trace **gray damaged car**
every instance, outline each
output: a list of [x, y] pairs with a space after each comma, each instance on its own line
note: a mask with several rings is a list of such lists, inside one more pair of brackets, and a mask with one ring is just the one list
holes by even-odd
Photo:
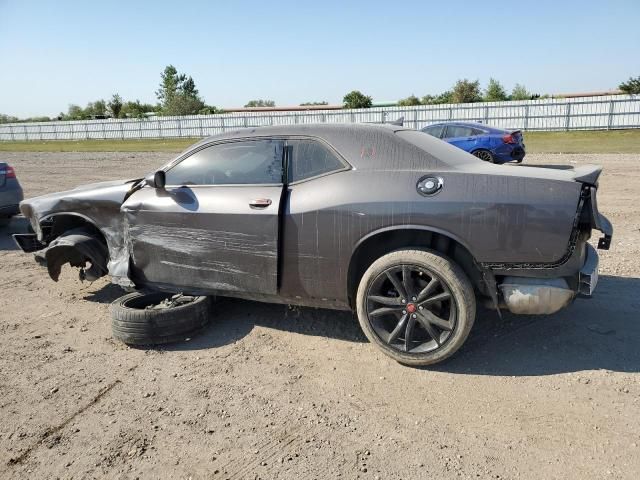
[[608, 250], [612, 234], [612, 224], [598, 211], [596, 194], [601, 167], [491, 165], [436, 138], [412, 130], [380, 125], [297, 125], [238, 130], [211, 137], [199, 142], [147, 178], [96, 184], [22, 201], [21, 212], [30, 219], [34, 234], [15, 236], [24, 251], [36, 253], [55, 281], [65, 263], [80, 267], [81, 278], [94, 279], [109, 274], [115, 284], [142, 291], [181, 292], [191, 295], [222, 295], [269, 302], [354, 310], [368, 339], [393, 358], [405, 364], [428, 365], [448, 357], [463, 344], [473, 324], [478, 301], [519, 314], [553, 314], [579, 296], [592, 296], [597, 280], [598, 252], [587, 242], [594, 228], [603, 233], [597, 247]]

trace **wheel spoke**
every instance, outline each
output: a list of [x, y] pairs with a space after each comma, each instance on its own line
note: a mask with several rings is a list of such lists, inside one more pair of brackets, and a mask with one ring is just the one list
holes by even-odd
[[405, 298], [407, 297], [407, 294], [402, 285], [398, 280], [394, 273], [387, 271], [386, 274], [387, 277], [390, 281], [398, 293], [400, 297]]
[[411, 280], [411, 271], [407, 265], [402, 265], [402, 284], [406, 293], [407, 301], [408, 303], [414, 294]]
[[375, 317], [376, 316], [381, 316], [381, 315], [397, 313], [401, 311], [402, 311], [402, 307], [383, 307], [369, 312], [369, 316]]
[[387, 343], [391, 344], [392, 343], [396, 340], [402, 331], [404, 329], [405, 329], [406, 324], [409, 317], [405, 313], [400, 319], [398, 323], [394, 329], [389, 335], [387, 339]]
[[425, 306], [433, 303], [445, 300], [450, 298], [451, 296], [448, 292], [444, 292], [439, 294], [438, 294], [421, 302], [420, 303], [421, 306]]
[[439, 334], [423, 313], [418, 313], [418, 319], [423, 328], [427, 331], [427, 333], [431, 336], [439, 347], [441, 343], [440, 340], [440, 336]]
[[390, 306], [398, 306], [402, 305], [399, 297], [389, 297], [377, 295], [370, 295], [367, 299], [379, 304]]
[[438, 327], [443, 330], [450, 331], [453, 329], [451, 323], [448, 321], [435, 315], [435, 314], [427, 310], [421, 311], [421, 313], [429, 323]]
[[434, 277], [432, 277], [428, 284], [421, 290], [417, 297], [417, 303], [419, 303], [425, 300], [435, 289], [439, 284], [439, 281]]
[[409, 317], [406, 325], [405, 334], [405, 351], [409, 352], [411, 348], [411, 342], [413, 338], [414, 328], [416, 321], [416, 319], [413, 316]]

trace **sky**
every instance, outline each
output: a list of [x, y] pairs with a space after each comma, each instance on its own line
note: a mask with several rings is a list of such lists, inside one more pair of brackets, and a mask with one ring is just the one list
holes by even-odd
[[390, 102], [409, 95], [437, 94], [450, 88], [459, 78], [478, 79], [484, 87], [493, 76], [509, 90], [517, 83], [524, 84], [530, 91], [542, 94], [609, 90], [631, 77], [640, 75], [640, 0], [526, 1], [436, 1], [422, 0], [314, 1], [178, 1], [0, 0], [0, 113], [17, 116], [56, 115], [73, 103], [80, 105], [118, 93], [125, 99], [154, 103], [161, 72], [168, 63], [192, 77], [207, 104], [225, 108], [241, 106], [251, 99], [270, 99], [283, 106], [323, 100], [338, 105], [346, 93], [355, 89], [373, 97], [374, 102]]

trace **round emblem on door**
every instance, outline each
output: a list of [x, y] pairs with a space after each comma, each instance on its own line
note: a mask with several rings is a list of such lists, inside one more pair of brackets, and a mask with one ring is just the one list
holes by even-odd
[[418, 193], [424, 196], [431, 196], [436, 194], [442, 190], [444, 183], [442, 177], [428, 176], [423, 176], [418, 182], [416, 186]]

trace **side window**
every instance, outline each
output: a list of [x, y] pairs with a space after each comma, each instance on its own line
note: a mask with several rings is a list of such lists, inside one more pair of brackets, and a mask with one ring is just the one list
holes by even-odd
[[472, 132], [472, 129], [468, 127], [455, 125], [448, 125], [446, 130], [446, 134], [445, 138], [456, 138], [460, 137], [471, 136]]
[[255, 140], [224, 143], [210, 146], [196, 152], [179, 163], [166, 172], [166, 184], [175, 186], [180, 185], [213, 185], [236, 184], [278, 184], [283, 182], [283, 168], [282, 163], [284, 142], [280, 140]]
[[422, 131], [437, 138], [440, 138], [444, 129], [444, 125], [435, 125], [424, 128]]
[[473, 128], [475, 129], [472, 129], [472, 135], [475, 136], [484, 135], [486, 132], [482, 130]]
[[291, 140], [287, 142], [291, 147], [291, 155], [289, 169], [289, 181], [294, 182], [344, 168], [344, 165], [329, 148], [317, 141], [311, 140]]

